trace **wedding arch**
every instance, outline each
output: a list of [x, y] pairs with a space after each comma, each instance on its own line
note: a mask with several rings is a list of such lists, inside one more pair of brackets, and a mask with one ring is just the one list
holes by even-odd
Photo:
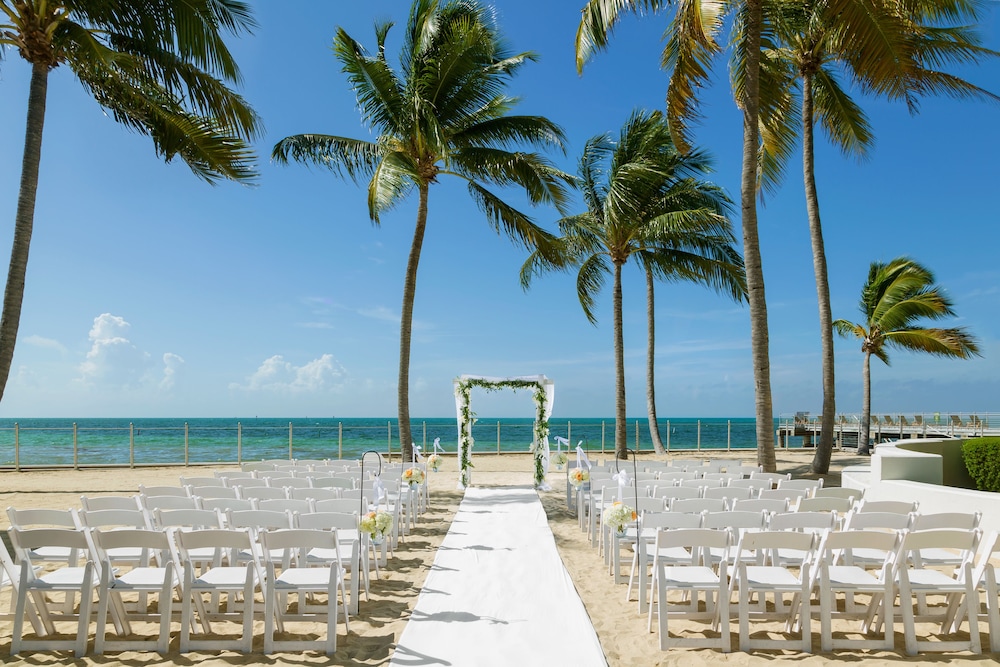
[[545, 491], [552, 490], [546, 480], [549, 464], [548, 420], [551, 415], [554, 396], [554, 382], [543, 375], [504, 377], [462, 375], [454, 380], [458, 426], [460, 474], [458, 488], [462, 491], [471, 484], [472, 463], [471, 458], [473, 444], [472, 427], [475, 421], [470, 402], [471, 390], [476, 387], [491, 391], [502, 389], [528, 389], [532, 391], [536, 408], [531, 449], [534, 456], [534, 484], [537, 489]]

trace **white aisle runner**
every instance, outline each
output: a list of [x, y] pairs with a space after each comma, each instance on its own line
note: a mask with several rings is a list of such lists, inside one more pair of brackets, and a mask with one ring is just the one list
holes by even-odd
[[576, 667], [600, 667], [608, 665], [591, 621], [556, 550], [554, 539], [536, 492], [528, 487], [485, 488], [469, 487], [446, 537], [442, 542], [411, 617], [401, 635], [390, 665], [396, 667], [431, 665], [462, 667], [521, 667], [569, 665]]

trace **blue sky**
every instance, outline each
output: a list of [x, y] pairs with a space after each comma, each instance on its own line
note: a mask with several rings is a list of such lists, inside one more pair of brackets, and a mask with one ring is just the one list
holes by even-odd
[[[367, 138], [352, 94], [330, 48], [336, 26], [373, 48], [375, 18], [395, 19], [388, 49], [396, 54], [409, 3], [385, 0], [356, 3], [291, 1], [255, 3], [259, 30], [230, 42], [244, 72], [243, 92], [264, 119], [258, 186], [204, 185], [182, 165], [159, 162], [148, 141], [115, 124], [62, 67], [50, 79], [39, 194], [19, 339], [0, 417], [395, 416], [401, 284], [416, 210], [415, 197], [386, 216], [378, 229], [368, 221], [363, 188], [322, 171], [270, 164], [270, 147], [284, 136], [309, 131]], [[959, 323], [979, 337], [984, 358], [957, 362], [896, 352], [889, 368], [873, 363], [874, 412], [1000, 412], [1000, 281], [995, 180], [1000, 160], [1000, 106], [929, 98], [914, 117], [900, 105], [864, 100], [878, 139], [872, 158], [860, 164], [821, 143], [816, 154], [834, 317], [858, 318], [857, 303], [869, 263], [907, 254], [930, 267], [954, 300]], [[515, 375], [545, 373], [556, 382], [555, 417], [607, 417], [615, 412], [610, 291], [600, 300], [598, 327], [585, 321], [571, 275], [544, 275], [525, 293], [517, 281], [525, 252], [492, 232], [459, 183], [443, 182], [432, 189], [415, 306], [411, 375], [411, 415], [415, 418], [454, 415], [452, 379], [460, 374]], [[569, 152], [552, 157], [570, 172], [587, 137], [619, 128], [633, 108], [661, 108], [668, 78], [657, 66], [666, 18], [627, 19], [604, 52], [577, 76], [572, 46], [582, 0], [496, 0], [500, 23], [513, 48], [540, 54], [511, 83], [522, 113], [544, 114], [565, 128]], [[748, 309], [702, 288], [660, 284], [657, 293], [657, 397], [660, 417], [754, 415]], [[799, 163], [790, 164], [783, 187], [760, 207], [760, 231], [769, 316], [774, 412], [819, 411], [822, 402], [816, 298]], [[22, 145], [29, 68], [11, 51], [0, 66], [3, 161], [0, 170], [0, 250], [10, 248]], [[714, 156], [717, 181], [738, 201], [741, 128], [723, 67], [704, 94], [706, 119], [696, 131], [696, 142]], [[628, 415], [645, 415], [645, 301], [642, 274], [630, 266], [623, 286]], [[856, 341], [836, 342], [838, 412], [860, 412], [862, 355]], [[531, 399], [523, 393], [476, 395], [474, 408], [482, 416], [531, 416]], [[1000, 92], [1000, 63], [961, 72], [979, 84]], [[996, 9], [983, 28], [987, 47], [1000, 49]], [[532, 215], [551, 228], [556, 212], [537, 208]]]

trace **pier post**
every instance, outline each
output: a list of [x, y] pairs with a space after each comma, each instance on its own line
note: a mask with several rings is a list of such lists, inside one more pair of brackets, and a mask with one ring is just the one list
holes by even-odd
[[605, 452], [606, 430], [606, 423], [602, 420], [601, 428], [602, 432], [601, 439], [601, 454], [603, 455]]
[[731, 451], [731, 420], [727, 420], [727, 451]]
[[342, 460], [343, 436], [343, 423], [338, 421], [338, 460]]
[[638, 419], [635, 423], [635, 450], [638, 454], [639, 451], [640, 441], [639, 422]]
[[700, 418], [697, 422], [697, 443], [696, 447], [699, 452], [701, 449], [701, 423]]
[[15, 469], [18, 472], [20, 472], [19, 458], [19, 424], [15, 422], [14, 427], [14, 447]]
[[288, 455], [289, 461], [294, 461], [293, 452], [293, 425], [291, 420], [288, 425]]
[[[184, 463], [185, 467], [189, 467], [189, 426], [188, 422], [184, 422]], [[239, 446], [238, 448], [238, 455], [239, 453]]]
[[77, 424], [75, 421], [73, 424], [73, 451], [74, 469], [79, 470], [78, 461], [78, 431]]
[[671, 431], [670, 420], [667, 420], [666, 424], [667, 428], [667, 438], [666, 449], [669, 454], [670, 449]]
[[129, 467], [134, 469], [134, 424], [130, 421], [129, 428]]
[[237, 422], [237, 463], [240, 464], [242, 463], [242, 426], [241, 422]]

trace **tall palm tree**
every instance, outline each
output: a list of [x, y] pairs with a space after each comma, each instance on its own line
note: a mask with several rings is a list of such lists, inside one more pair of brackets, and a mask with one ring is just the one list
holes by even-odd
[[[763, 0], [730, 0], [723, 2], [680, 2], [661, 63], [672, 70], [667, 92], [667, 113], [676, 146], [685, 151], [691, 147], [688, 125], [698, 117], [696, 92], [709, 76], [708, 67], [713, 56], [721, 51], [716, 39], [728, 13], [736, 14], [739, 27], [734, 33], [735, 50], [740, 67], [735, 71], [732, 84], [737, 104], [743, 114], [743, 136], [741, 182], [741, 214], [745, 269], [751, 329], [751, 351], [755, 385], [756, 434], [758, 461], [767, 472], [776, 470], [774, 443], [774, 423], [770, 379], [767, 309], [758, 232], [756, 190], [760, 138], [759, 123], [761, 102], [759, 85], [761, 40], [763, 29]], [[579, 71], [594, 53], [607, 47], [609, 35], [624, 13], [659, 12], [674, 3], [663, 0], [588, 0], [583, 9], [576, 40], [576, 58]]]
[[873, 262], [862, 290], [860, 309], [864, 319], [859, 324], [841, 318], [833, 322], [833, 327], [841, 336], [858, 338], [862, 341], [863, 363], [863, 406], [859, 437], [859, 453], [870, 453], [868, 438], [870, 426], [870, 359], [873, 355], [889, 366], [888, 347], [963, 359], [979, 355], [978, 345], [974, 337], [962, 328], [925, 328], [918, 325], [921, 319], [938, 320], [955, 315], [951, 301], [935, 283], [935, 279], [931, 271], [905, 256], [886, 263]]
[[486, 186], [521, 186], [532, 204], [553, 204], [561, 208], [567, 198], [566, 183], [572, 179], [538, 153], [510, 149], [518, 144], [562, 150], [564, 138], [560, 128], [544, 117], [510, 115], [517, 100], [503, 93], [508, 80], [526, 63], [536, 59], [535, 53], [509, 53], [491, 12], [470, 0], [453, 0], [443, 5], [436, 0], [416, 0], [412, 7], [404, 39], [398, 72], [386, 60], [385, 41], [392, 24], [387, 22], [376, 25], [377, 51], [371, 54], [339, 27], [333, 49], [356, 93], [363, 118], [378, 137], [372, 141], [322, 134], [301, 134], [285, 138], [275, 145], [271, 157], [282, 164], [290, 160], [322, 166], [355, 179], [368, 177], [368, 211], [373, 224], [414, 189], [419, 193], [416, 223], [405, 274], [401, 314], [398, 395], [399, 434], [405, 458], [412, 456], [408, 393], [412, 317], [418, 265], [427, 221], [429, 189], [443, 174], [465, 179], [470, 194], [493, 228], [531, 250], [547, 252], [552, 236]]
[[36, 200], [49, 72], [65, 64], [100, 105], [109, 110], [116, 121], [152, 139], [155, 152], [167, 161], [180, 156], [196, 175], [212, 183], [220, 177], [247, 182], [256, 175], [248, 142], [260, 133], [259, 119], [245, 101], [226, 85], [240, 82], [239, 70], [223, 40], [223, 33], [248, 31], [255, 25], [247, 4], [233, 0], [134, 0], [118, 4], [103, 0], [0, 0], [0, 45], [14, 47], [31, 68], [24, 149], [12, 249], [0, 320], [0, 399], [8, 379], [19, 326]]
[[709, 171], [709, 160], [697, 150], [683, 156], [673, 145], [663, 113], [633, 112], [614, 142], [607, 134], [594, 137], [587, 142], [580, 160], [578, 181], [588, 211], [563, 218], [558, 223], [562, 235], [556, 245], [556, 262], [539, 250], [531, 254], [521, 269], [522, 286], [528, 288], [534, 276], [552, 269], [577, 268], [577, 294], [588, 321], [596, 324], [595, 299], [610, 272], [613, 276], [614, 349], [616, 376], [616, 406], [615, 449], [617, 458], [627, 458], [622, 291], [621, 271], [630, 258], [649, 270], [660, 280], [698, 282], [741, 301], [746, 295], [745, 278], [729, 220], [724, 216], [730, 202], [717, 186], [697, 179]]
[[[762, 158], [765, 186], [774, 183], [801, 132], [803, 173], [819, 313], [821, 339], [823, 402], [820, 440], [810, 469], [819, 475], [828, 472], [834, 443], [835, 395], [833, 333], [829, 283], [815, 174], [814, 129], [817, 120], [831, 141], [846, 155], [865, 157], [875, 141], [867, 117], [841, 84], [838, 74], [844, 72], [863, 90], [908, 101], [914, 109], [918, 95], [944, 93], [963, 98], [998, 98], [960, 78], [930, 68], [998, 54], [980, 46], [976, 30], [978, 5], [967, 0], [952, 2], [952, 13], [946, 20], [959, 25], [947, 25], [931, 3], [919, 2], [905, 5], [889, 2], [882, 3], [882, 21], [873, 21], [866, 42], [846, 41], [843, 27], [844, 13], [831, 13], [829, 4], [812, 0], [789, 3], [775, 2], [767, 8], [777, 43], [764, 51], [764, 84], [777, 112], [764, 119]], [[895, 58], [888, 59], [890, 66], [857, 57], [860, 51], [884, 49], [887, 43]]]

